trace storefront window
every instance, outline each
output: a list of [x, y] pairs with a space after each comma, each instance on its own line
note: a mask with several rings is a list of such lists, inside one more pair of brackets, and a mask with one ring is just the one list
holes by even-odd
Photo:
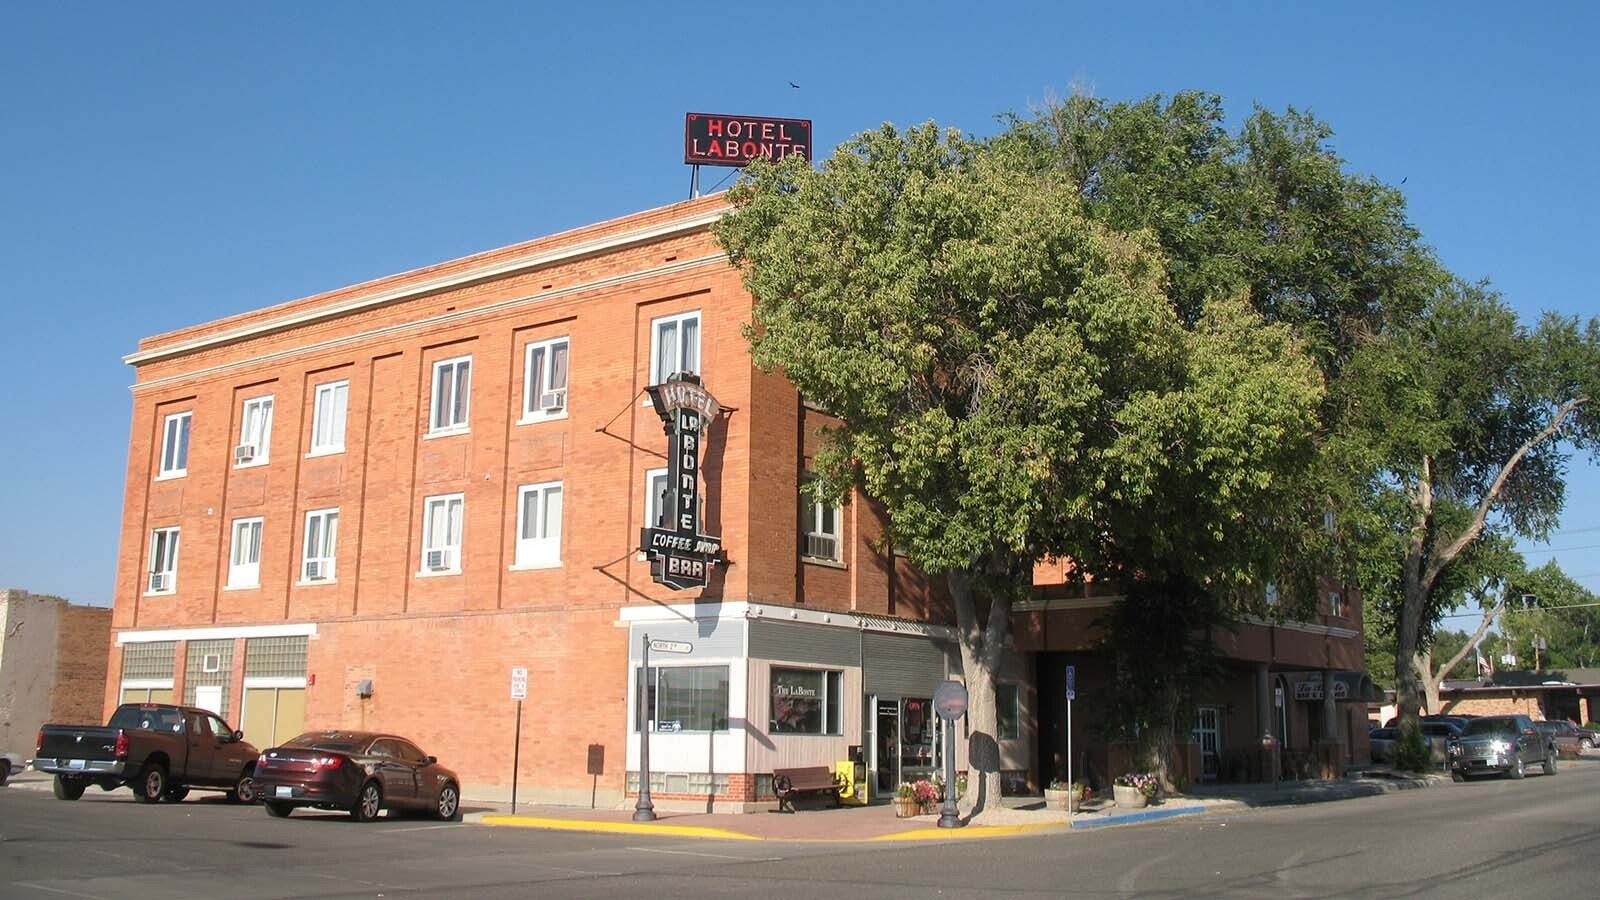
[[[685, 666], [665, 668], [651, 667], [646, 704], [657, 732], [695, 732], [726, 731], [728, 727], [729, 687], [729, 670], [727, 666]], [[636, 690], [641, 689], [645, 680], [641, 670], [636, 670]], [[634, 729], [639, 730], [637, 710], [634, 715]]]
[[1002, 683], [996, 686], [997, 717], [997, 737], [1001, 740], [1016, 740], [1020, 738], [1019, 696], [1018, 685]]
[[842, 672], [834, 671], [773, 668], [769, 734], [819, 734], [836, 735], [841, 733], [840, 699], [842, 692]]
[[909, 780], [930, 777], [937, 764], [936, 751], [936, 723], [931, 700], [927, 698], [908, 698], [901, 701], [901, 780]]

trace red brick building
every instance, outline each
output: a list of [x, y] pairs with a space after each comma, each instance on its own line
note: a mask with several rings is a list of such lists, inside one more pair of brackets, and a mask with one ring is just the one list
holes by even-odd
[[[637, 780], [638, 655], [644, 634], [691, 648], [651, 657], [652, 787], [661, 797], [714, 795], [736, 806], [760, 796], [772, 767], [842, 761], [856, 747], [880, 787], [931, 769], [939, 754], [928, 698], [939, 681], [960, 671], [946, 605], [928, 580], [879, 546], [880, 520], [869, 502], [821, 509], [799, 495], [822, 416], [786, 382], [753, 369], [742, 333], [752, 301], [707, 228], [724, 210], [724, 198], [710, 196], [145, 339], [126, 361], [137, 367], [107, 700], [171, 696], [213, 708], [263, 746], [307, 727], [373, 727], [408, 735], [461, 773], [469, 800], [509, 796], [516, 704], [509, 698], [512, 668], [528, 670], [517, 782], [522, 797], [543, 802], [616, 804]], [[706, 432], [700, 476], [702, 530], [720, 536], [725, 560], [704, 590], [673, 591], [653, 581], [640, 530], [659, 521], [666, 499], [667, 437], [645, 389], [680, 371], [697, 373], [722, 407]], [[1230, 745], [1255, 746], [1269, 668], [1334, 671], [1360, 666], [1359, 603], [1319, 623], [1273, 630], [1251, 626], [1225, 640], [1242, 666], [1241, 686], [1217, 695], [1211, 757]], [[1009, 660], [1004, 765], [1035, 785], [1049, 745], [1050, 705], [1034, 702], [1061, 661], [1084, 648], [1094, 602], [1042, 593], [1019, 617], [1018, 654]], [[1286, 720], [1292, 738], [1346, 734], [1329, 702], [1323, 731], [1307, 730], [1292, 690]]]
[[20, 588], [0, 589], [0, 749], [31, 757], [39, 727], [48, 722], [88, 722], [97, 720], [101, 711], [101, 693], [107, 677], [105, 646], [110, 629], [111, 608], [76, 604], [59, 597], [33, 594]]

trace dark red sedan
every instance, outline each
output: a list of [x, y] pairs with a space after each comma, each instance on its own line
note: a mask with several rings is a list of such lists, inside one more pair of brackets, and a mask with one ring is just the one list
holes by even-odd
[[358, 821], [371, 821], [384, 809], [428, 812], [438, 819], [453, 820], [460, 817], [460, 782], [456, 775], [407, 739], [382, 733], [347, 731], [318, 731], [306, 733], [260, 754], [255, 770], [256, 794], [273, 817], [286, 817], [297, 807], [347, 811]]

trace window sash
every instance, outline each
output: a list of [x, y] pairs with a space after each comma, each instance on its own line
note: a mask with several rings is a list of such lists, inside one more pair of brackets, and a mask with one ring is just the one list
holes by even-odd
[[[656, 731], [661, 731], [664, 722], [677, 722], [677, 727], [669, 730], [684, 732], [727, 732], [729, 725], [729, 669], [727, 665], [697, 666], [650, 667], [647, 689], [646, 675], [642, 668], [635, 667], [635, 691], [647, 691], [646, 704]], [[640, 729], [636, 692], [633, 717], [635, 732]]]
[[434, 384], [430, 430], [439, 431], [466, 427], [468, 423], [470, 388], [471, 357], [463, 357], [434, 363]]
[[837, 562], [840, 558], [840, 517], [838, 508], [829, 504], [811, 500], [807, 489], [803, 487], [801, 496], [802, 528], [804, 543], [803, 556]]
[[341, 381], [318, 386], [316, 390], [312, 443], [311, 448], [313, 452], [330, 452], [344, 449], [348, 398], [348, 381]]
[[842, 733], [840, 708], [842, 696], [842, 672], [831, 670], [818, 670], [773, 667], [771, 671], [771, 694], [769, 708], [769, 734], [837, 735]]
[[655, 320], [653, 334], [653, 358], [654, 364], [652, 384], [662, 384], [673, 374], [679, 372], [698, 373], [700, 368], [700, 312], [686, 314]]
[[318, 562], [322, 567], [321, 578], [326, 579], [335, 578], [336, 549], [339, 515], [338, 510], [320, 510], [307, 512], [302, 569], [302, 576], [306, 571], [306, 563]]
[[645, 521], [646, 527], [667, 527], [662, 518], [666, 506], [665, 495], [668, 488], [668, 469], [655, 469], [646, 472], [646, 516]]
[[228, 586], [253, 586], [259, 583], [259, 568], [263, 519], [259, 518], [237, 519], [233, 523]]
[[251, 463], [259, 463], [269, 458], [271, 426], [273, 413], [273, 396], [246, 399], [243, 410], [239, 445], [248, 445], [254, 449], [254, 458]]
[[563, 338], [528, 344], [525, 366], [524, 414], [529, 417], [546, 415], [546, 409], [554, 403], [554, 392], [566, 390], [568, 383], [569, 338]]
[[176, 527], [153, 529], [151, 541], [149, 574], [164, 574], [175, 578], [179, 546], [180, 529]]
[[526, 565], [558, 562], [560, 557], [560, 544], [563, 509], [563, 487], [560, 482], [535, 485], [527, 485], [520, 488], [519, 497], [516, 559], [517, 565]]
[[1016, 740], [1020, 738], [1020, 694], [1018, 685], [1007, 683], [996, 684], [997, 722], [997, 738], [1003, 740]]
[[177, 475], [186, 474], [187, 466], [187, 457], [192, 417], [190, 412], [169, 415], [165, 418], [163, 430], [163, 446], [160, 470], [160, 475]]
[[461, 545], [464, 507], [464, 499], [461, 494], [429, 498], [425, 502], [425, 516], [423, 549], [425, 558], [428, 551], [445, 550], [447, 567], [453, 569], [459, 568], [459, 553]]

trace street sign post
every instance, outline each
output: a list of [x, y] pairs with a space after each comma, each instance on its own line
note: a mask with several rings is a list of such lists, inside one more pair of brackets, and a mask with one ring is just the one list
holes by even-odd
[[955, 757], [955, 722], [967, 712], [969, 696], [966, 688], [959, 681], [947, 680], [939, 685], [934, 694], [933, 700], [936, 713], [944, 723], [944, 800], [937, 828], [954, 828], [962, 826], [957, 807]]
[[[1067, 665], [1065, 668], [1066, 720], [1066, 776], [1069, 795], [1072, 790], [1073, 780], [1072, 747], [1072, 704], [1075, 699], [1076, 692], [1075, 685], [1075, 665]], [[1077, 810], [1069, 808], [1069, 815]]]
[[682, 654], [690, 653], [693, 649], [693, 644], [688, 642], [657, 640], [650, 640], [649, 649], [656, 652], [664, 652]]
[[520, 728], [522, 705], [527, 696], [528, 671], [526, 667], [511, 667], [511, 699], [517, 703], [514, 736], [513, 769], [511, 807], [512, 816], [516, 814], [520, 756]]

